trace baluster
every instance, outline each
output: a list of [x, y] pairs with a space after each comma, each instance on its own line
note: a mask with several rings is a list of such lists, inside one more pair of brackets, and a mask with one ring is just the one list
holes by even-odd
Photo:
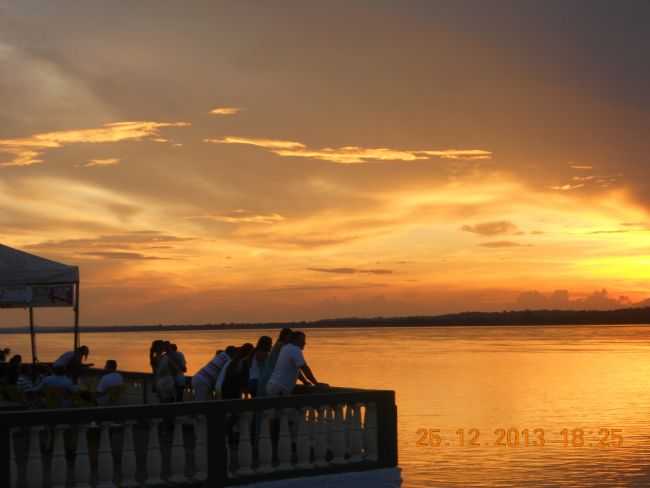
[[137, 487], [136, 474], [137, 469], [136, 464], [136, 456], [134, 440], [134, 421], [126, 421], [123, 428], [123, 442], [120, 484], [121, 488]]
[[327, 431], [328, 427], [328, 422], [326, 417], [327, 407], [322, 405], [318, 410], [318, 420], [315, 426], [315, 447], [314, 451], [315, 457], [315, 466], [322, 467], [328, 466], [327, 456], [328, 442], [328, 435]]
[[26, 470], [27, 482], [28, 488], [42, 488], [43, 482], [43, 476], [44, 466], [41, 448], [41, 435], [42, 427], [38, 426], [34, 426], [30, 428], [29, 451]]
[[53, 450], [51, 462], [51, 485], [55, 488], [65, 488], [66, 484], [66, 478], [67, 464], [65, 454], [63, 435], [66, 426], [62, 425], [56, 425], [53, 430], [54, 439], [53, 440]]
[[258, 458], [259, 464], [258, 471], [261, 473], [269, 473], [273, 471], [272, 460], [272, 453], [273, 449], [271, 436], [270, 433], [270, 422], [273, 415], [273, 410], [267, 410], [261, 413], [262, 416], [260, 424], [260, 430], [258, 444]]
[[358, 462], [362, 461], [362, 437], [360, 417], [361, 413], [361, 405], [357, 403], [353, 405], [351, 403], [348, 408], [349, 430], [349, 444], [350, 462]]
[[179, 484], [186, 483], [188, 480], [185, 473], [185, 467], [186, 463], [185, 450], [183, 431], [183, 417], [177, 416], [174, 421], [172, 442], [171, 451], [171, 471], [170, 482]]
[[139, 403], [142, 398], [142, 392], [139, 383], [133, 381], [129, 381], [125, 383], [125, 391], [122, 397], [122, 401], [127, 404], [135, 404]]
[[335, 406], [334, 413], [332, 443], [333, 456], [332, 463], [335, 464], [341, 464], [345, 463], [345, 436], [344, 432], [343, 405], [339, 404]]
[[299, 411], [299, 415], [297, 417], [296, 436], [297, 452], [297, 467], [303, 469], [313, 468], [310, 458], [311, 456], [310, 435], [311, 425], [307, 423], [307, 408], [302, 407]]
[[225, 444], [226, 458], [225, 460], [226, 464], [226, 469], [228, 478], [234, 477], [233, 473], [232, 466], [232, 455], [230, 443], [227, 434], [224, 439]]
[[195, 458], [194, 467], [195, 467], [194, 480], [203, 481], [207, 479], [207, 420], [205, 416], [200, 415], [195, 418], [195, 447], [194, 454]]
[[74, 470], [75, 488], [90, 488], [91, 478], [91, 471], [87, 437], [88, 429], [86, 425], [79, 425], [77, 429], [77, 444], [75, 458], [75, 468]]
[[278, 443], [278, 459], [279, 463], [278, 468], [280, 470], [288, 470], [292, 469], [291, 460], [291, 441], [288, 418], [292, 409], [280, 409], [280, 427]]
[[152, 419], [149, 425], [149, 433], [147, 447], [147, 460], [146, 462], [147, 472], [146, 485], [159, 485], [164, 484], [161, 477], [162, 469], [162, 459], [159, 435], [159, 429], [160, 419]]
[[364, 438], [365, 458], [371, 461], [377, 461], [378, 457], [377, 440], [377, 418], [376, 405], [373, 403], [368, 403], [366, 407], [364, 425]]
[[316, 437], [316, 409], [310, 406], [307, 411], [307, 418], [306, 420], [308, 428], [308, 437], [310, 452], [315, 452]]
[[154, 383], [152, 382], [154, 382], [153, 378], [146, 382], [146, 397], [149, 404], [155, 404], [159, 403], [158, 395], [153, 391]]
[[18, 485], [18, 467], [17, 460], [15, 454], [15, 447], [14, 436], [18, 429], [9, 430], [10, 454], [10, 488], [16, 488]]
[[100, 434], [98, 448], [97, 488], [117, 488], [113, 481], [114, 469], [112, 451], [110, 439], [109, 424], [103, 422], [100, 426]]
[[251, 412], [242, 412], [239, 418], [239, 440], [237, 453], [238, 457], [238, 475], [250, 475], [254, 473], [252, 469], [252, 448], [250, 430], [251, 416]]
[[349, 454], [350, 439], [351, 421], [351, 408], [352, 408], [351, 404], [345, 404], [344, 406], [345, 412], [344, 419], [342, 423], [343, 427], [344, 439], [344, 451], [346, 456], [350, 455]]
[[327, 441], [328, 451], [331, 452], [334, 441], [334, 431], [333, 427], [334, 419], [334, 412], [332, 406], [326, 406], [325, 413], [324, 417], [326, 425]]

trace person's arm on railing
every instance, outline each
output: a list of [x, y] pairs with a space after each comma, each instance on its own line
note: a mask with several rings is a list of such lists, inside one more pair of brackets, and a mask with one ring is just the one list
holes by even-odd
[[311, 383], [305, 377], [301, 370], [299, 370], [298, 373], [298, 377], [297, 379], [303, 383], [305, 385], [310, 385]]
[[310, 383], [314, 385], [318, 384], [318, 382], [309, 366], [305, 363], [300, 369], [299, 372], [304, 374], [304, 376], [308, 379]]

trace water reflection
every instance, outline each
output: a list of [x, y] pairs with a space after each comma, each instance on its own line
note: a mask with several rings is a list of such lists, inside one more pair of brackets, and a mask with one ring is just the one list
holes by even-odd
[[[307, 359], [320, 380], [336, 385], [395, 389], [399, 409], [400, 463], [404, 471], [405, 487], [558, 486], [650, 486], [650, 430], [646, 423], [650, 410], [650, 327], [455, 327], [430, 329], [320, 330], [308, 331]], [[151, 334], [86, 334], [82, 340], [91, 347], [91, 360], [99, 365], [109, 358], [117, 359], [122, 369], [147, 371]], [[186, 355], [190, 374], [203, 365], [219, 347], [253, 341], [261, 334], [277, 335], [273, 331], [231, 332], [171, 332], [164, 337], [177, 343]], [[517, 447], [485, 446], [495, 440], [494, 430], [499, 429], [544, 429], [548, 442], [543, 446]], [[623, 429], [623, 447], [598, 447], [597, 435], [586, 436], [584, 447], [563, 446], [560, 432], [564, 429], [597, 432], [601, 429]], [[51, 359], [70, 346], [70, 335], [40, 335], [41, 360]], [[417, 429], [439, 429], [446, 441], [439, 447], [416, 447]], [[460, 447], [455, 442], [457, 429], [479, 429], [481, 445]], [[10, 347], [28, 356], [27, 336], [3, 336]]]

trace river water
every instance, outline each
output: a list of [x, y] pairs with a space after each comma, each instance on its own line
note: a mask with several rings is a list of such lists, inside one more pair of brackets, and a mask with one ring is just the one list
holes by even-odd
[[[399, 454], [405, 487], [540, 487], [544, 486], [585, 487], [650, 486], [650, 326], [565, 326], [561, 327], [439, 327], [433, 328], [321, 329], [308, 331], [305, 355], [319, 380], [333, 385], [396, 390], [399, 420]], [[276, 335], [274, 331], [212, 331], [208, 332], [170, 332], [161, 337], [146, 333], [82, 334], [82, 342], [91, 348], [90, 361], [101, 366], [107, 358], [115, 358], [123, 370], [148, 371], [148, 344], [157, 337], [175, 341], [186, 355], [190, 374], [207, 362], [217, 348], [254, 341], [260, 334]], [[51, 360], [71, 345], [70, 334], [39, 335], [39, 356], [42, 361]], [[28, 358], [28, 336], [2, 335], [0, 341]]]

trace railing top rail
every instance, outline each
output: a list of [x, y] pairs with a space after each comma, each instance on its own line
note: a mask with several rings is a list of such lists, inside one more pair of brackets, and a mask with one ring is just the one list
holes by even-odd
[[187, 402], [130, 406], [120, 406], [38, 410], [0, 413], [0, 425], [7, 426], [57, 424], [73, 424], [146, 418], [158, 418], [206, 414], [221, 414], [284, 408], [315, 407], [340, 403], [372, 402], [395, 404], [395, 392], [388, 390], [357, 390], [340, 392], [335, 389], [331, 392], [239, 400], [222, 400], [201, 402], [191, 401]]

